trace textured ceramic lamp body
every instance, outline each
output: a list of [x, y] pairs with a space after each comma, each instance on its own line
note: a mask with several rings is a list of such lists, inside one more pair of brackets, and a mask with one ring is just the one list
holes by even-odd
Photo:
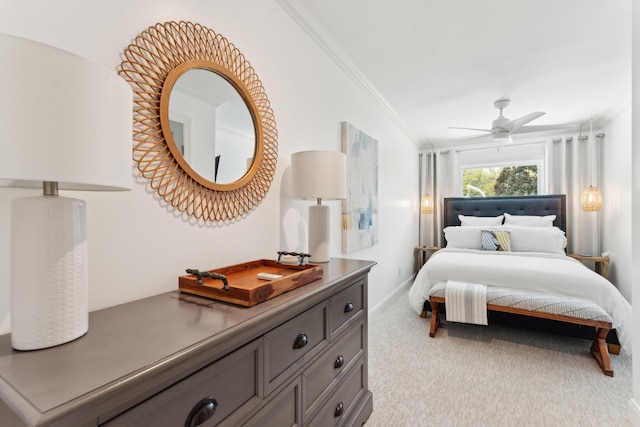
[[309, 206], [308, 253], [312, 255], [309, 260], [312, 262], [329, 262], [330, 256], [330, 209], [328, 205], [323, 205], [318, 204]]
[[12, 203], [11, 240], [13, 254], [11, 261], [11, 302], [12, 346], [18, 350], [30, 350], [54, 346], [76, 339], [88, 331], [88, 276], [85, 204], [82, 200], [57, 196], [39, 196], [15, 199]]

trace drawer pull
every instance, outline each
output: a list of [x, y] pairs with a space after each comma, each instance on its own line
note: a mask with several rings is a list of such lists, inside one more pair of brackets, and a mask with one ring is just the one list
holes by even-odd
[[348, 313], [353, 311], [354, 309], [354, 308], [353, 304], [349, 301], [348, 301], [344, 309], [344, 313]]
[[308, 344], [308, 338], [306, 334], [304, 333], [300, 333], [296, 338], [293, 345], [293, 349], [298, 349], [302, 348]]
[[344, 364], [344, 359], [343, 355], [338, 355], [335, 361], [334, 366], [335, 369], [341, 368]]
[[344, 406], [343, 402], [339, 402], [335, 409], [334, 413], [334, 417], [340, 417], [344, 412]]
[[198, 426], [202, 424], [206, 421], [213, 416], [217, 408], [218, 404], [215, 398], [209, 396], [203, 399], [194, 406], [189, 415], [185, 423], [185, 427], [193, 427]]

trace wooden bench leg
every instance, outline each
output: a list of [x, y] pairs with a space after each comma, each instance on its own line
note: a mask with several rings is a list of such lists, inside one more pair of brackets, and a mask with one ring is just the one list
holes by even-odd
[[609, 329], [603, 328], [596, 328], [596, 335], [591, 347], [591, 353], [605, 375], [612, 377], [614, 376], [611, 364], [608, 348], [606, 341], [606, 337], [609, 333]]
[[432, 310], [430, 326], [430, 334], [429, 332], [430, 337], [434, 337], [440, 323], [438, 308], [438, 306], [436, 302], [431, 301], [431, 306]]

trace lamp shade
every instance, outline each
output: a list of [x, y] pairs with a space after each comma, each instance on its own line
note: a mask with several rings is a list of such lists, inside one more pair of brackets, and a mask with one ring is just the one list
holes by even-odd
[[305, 151], [292, 154], [291, 159], [291, 194], [293, 198], [306, 199], [314, 199], [339, 200], [346, 199], [346, 156], [344, 153], [331, 151]]
[[433, 213], [434, 205], [433, 198], [428, 195], [429, 194], [426, 194], [422, 196], [421, 201], [421, 213], [424, 214], [431, 214]]
[[602, 206], [602, 196], [600, 190], [596, 187], [590, 186], [582, 192], [581, 197], [581, 204], [582, 210], [587, 211], [600, 211]]
[[129, 85], [113, 71], [73, 54], [57, 48], [23, 38], [0, 34], [0, 92], [2, 98], [0, 108], [0, 185], [27, 188], [41, 188], [44, 181], [58, 182], [60, 189], [89, 190], [126, 190], [132, 187], [132, 91]]

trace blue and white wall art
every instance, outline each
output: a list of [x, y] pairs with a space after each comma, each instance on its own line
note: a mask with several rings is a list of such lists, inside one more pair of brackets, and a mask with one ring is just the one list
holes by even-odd
[[342, 218], [343, 232], [343, 253], [349, 253], [373, 246], [378, 243], [378, 201], [379, 197], [378, 174], [378, 141], [359, 130], [347, 122], [342, 122], [342, 146], [347, 158], [347, 198], [343, 203], [343, 214]]

